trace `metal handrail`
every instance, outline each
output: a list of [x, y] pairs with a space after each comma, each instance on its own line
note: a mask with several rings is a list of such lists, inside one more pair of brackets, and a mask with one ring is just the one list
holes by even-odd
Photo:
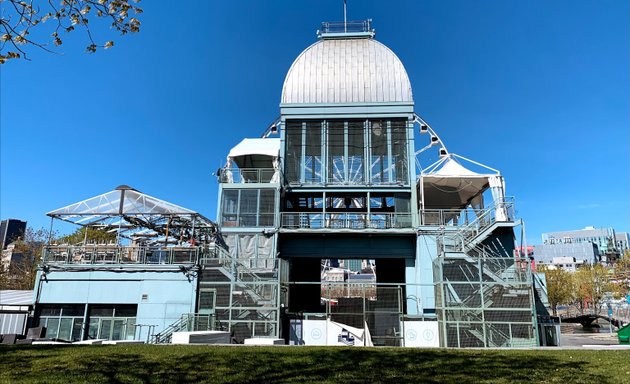
[[[180, 318], [159, 333], [151, 336], [151, 344], [157, 344], [170, 343], [172, 340], [172, 336], [174, 332], [188, 331], [211, 330], [216, 329], [216, 322], [217, 324], [216, 316], [212, 314], [207, 314], [189, 313], [187, 314], [182, 314]], [[199, 324], [206, 324], [206, 327], [200, 327]], [[199, 321], [203, 319], [203, 322]]]
[[358, 32], [372, 32], [371, 23], [371, 19], [366, 20], [350, 21], [342, 22], [344, 21], [334, 22], [322, 22], [321, 31], [320, 33], [335, 33]]
[[470, 208], [458, 210], [448, 209], [426, 209], [420, 210], [420, 221], [421, 225], [455, 226], [462, 227], [472, 227], [481, 224], [487, 224], [490, 219], [492, 223], [496, 221], [496, 214], [498, 209], [505, 209], [506, 221], [514, 221], [514, 201], [513, 197], [506, 197], [505, 199], [496, 202], [490, 207], [483, 209], [476, 209]]
[[218, 177], [220, 183], [279, 183], [281, 179], [280, 175], [280, 171], [272, 168], [221, 168]]
[[52, 264], [75, 264], [79, 265], [86, 264], [196, 264], [209, 255], [213, 256], [220, 247], [197, 246], [191, 247], [158, 247], [136, 246], [126, 246], [107, 244], [101, 245], [47, 245], [42, 248], [42, 262]]
[[281, 215], [281, 227], [288, 229], [381, 229], [404, 228], [412, 228], [412, 220], [411, 213], [377, 213], [355, 212], [316, 213], [306, 212], [283, 212]]

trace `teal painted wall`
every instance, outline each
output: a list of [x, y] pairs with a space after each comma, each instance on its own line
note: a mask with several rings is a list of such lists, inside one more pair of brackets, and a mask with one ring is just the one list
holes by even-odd
[[[36, 304], [137, 304], [138, 308], [136, 320], [136, 324], [155, 325], [155, 334], [180, 318], [182, 314], [194, 312], [195, 307], [197, 282], [195, 277], [191, 277], [191, 282], [181, 271], [157, 272], [130, 272], [120, 273], [111, 271], [59, 272], [55, 271], [47, 273], [46, 280], [41, 280], [41, 270], [38, 274], [38, 286], [35, 293], [40, 297]], [[140, 338], [146, 340], [148, 328], [143, 326]], [[142, 299], [143, 295], [147, 295], [146, 300]]]
[[416, 244], [416, 252], [414, 260], [406, 260], [406, 280], [407, 286], [406, 290], [407, 300], [407, 313], [410, 315], [422, 315], [427, 313], [434, 314], [435, 306], [435, 296], [433, 272], [433, 262], [437, 256], [437, 247], [435, 235], [419, 235]]

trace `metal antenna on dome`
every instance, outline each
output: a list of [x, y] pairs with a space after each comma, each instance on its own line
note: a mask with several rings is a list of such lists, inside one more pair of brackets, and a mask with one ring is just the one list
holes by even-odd
[[344, 0], [344, 32], [347, 32], [347, 0]]

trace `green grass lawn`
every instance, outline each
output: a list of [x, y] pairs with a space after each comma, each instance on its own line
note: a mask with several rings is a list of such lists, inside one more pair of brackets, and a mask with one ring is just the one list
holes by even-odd
[[120, 345], [110, 346], [0, 346], [0, 382], [71, 383], [77, 382], [94, 383], [196, 382], [219, 383], [267, 383], [272, 382], [319, 383], [475, 383], [582, 383], [594, 384], [615, 383], [630, 383], [630, 350], [477, 350], [320, 347], [187, 346]]

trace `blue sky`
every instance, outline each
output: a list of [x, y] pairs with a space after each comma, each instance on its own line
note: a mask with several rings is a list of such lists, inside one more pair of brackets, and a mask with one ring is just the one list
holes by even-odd
[[[142, 26], [140, 34], [120, 37], [104, 28], [93, 27], [99, 41], [115, 39], [115, 48], [89, 55], [83, 52], [87, 42], [79, 30], [65, 36], [59, 56], [31, 49], [32, 62], [16, 61], [0, 66], [0, 122], [1, 134], [0, 217], [25, 219], [35, 228], [49, 226], [45, 212], [106, 192], [124, 183], [144, 192], [216, 218], [217, 183], [212, 174], [223, 163], [228, 150], [244, 137], [258, 137], [279, 114], [278, 106], [284, 76], [297, 55], [314, 41], [321, 21], [342, 20], [342, 0], [285, 0], [281, 1], [229, 1], [143, 2]], [[517, 214], [525, 219], [529, 244], [540, 243], [541, 232], [611, 226], [618, 231], [630, 231], [630, 62], [629, 25], [630, 3], [625, 0], [579, 1], [574, 0], [494, 1], [348, 1], [348, 19], [373, 18], [378, 38], [400, 57], [411, 79], [417, 112], [428, 120], [451, 151], [500, 169], [506, 178], [508, 195], [516, 196]]]

